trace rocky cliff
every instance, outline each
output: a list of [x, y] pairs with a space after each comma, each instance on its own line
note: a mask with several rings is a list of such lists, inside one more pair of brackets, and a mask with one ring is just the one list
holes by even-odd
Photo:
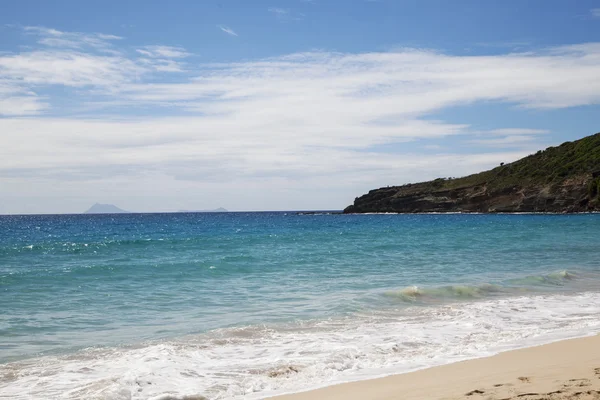
[[377, 189], [355, 199], [355, 203], [345, 209], [343, 213], [389, 212], [400, 213], [453, 212], [480, 212], [484, 213], [517, 212], [577, 212], [600, 211], [600, 133], [572, 142], [568, 142], [556, 147], [551, 147], [512, 163], [500, 166], [491, 170], [461, 178], [449, 179], [440, 178], [432, 181]]

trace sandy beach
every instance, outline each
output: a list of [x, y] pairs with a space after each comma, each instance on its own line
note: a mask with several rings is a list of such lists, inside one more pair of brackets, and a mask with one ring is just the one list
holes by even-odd
[[307, 392], [276, 397], [275, 400], [311, 400], [318, 399], [341, 400], [380, 400], [441, 399], [503, 399], [538, 400], [575, 399], [579, 400], [600, 399], [600, 336], [594, 336], [557, 342], [541, 346], [506, 352], [491, 357], [466, 361], [405, 374], [370, 380], [341, 384]]

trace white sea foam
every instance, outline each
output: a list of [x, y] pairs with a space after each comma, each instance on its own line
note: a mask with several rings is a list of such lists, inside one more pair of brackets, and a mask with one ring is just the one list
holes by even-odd
[[73, 354], [56, 357], [48, 356], [0, 366], [0, 398], [21, 399], [102, 399], [109, 400], [182, 399], [186, 396], [204, 396], [209, 399], [255, 399], [343, 382], [405, 372], [466, 359], [490, 355], [504, 350], [535, 345], [571, 337], [584, 336], [600, 332], [600, 293], [589, 292], [572, 295], [544, 295], [517, 297], [361, 314], [341, 319], [301, 322], [275, 326], [258, 326], [217, 330], [207, 334], [125, 348], [86, 349]]

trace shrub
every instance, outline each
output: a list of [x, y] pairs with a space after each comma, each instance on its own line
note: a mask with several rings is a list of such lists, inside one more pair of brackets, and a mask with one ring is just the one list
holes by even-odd
[[600, 192], [600, 178], [596, 178], [591, 180], [588, 184], [588, 193], [590, 198], [593, 198], [597, 196]]

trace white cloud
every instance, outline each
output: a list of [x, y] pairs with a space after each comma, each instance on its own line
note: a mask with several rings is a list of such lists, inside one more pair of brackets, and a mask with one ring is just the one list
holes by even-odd
[[5, 79], [19, 82], [26, 85], [59, 85], [76, 87], [87, 86], [112, 86], [131, 80], [138, 74], [144, 72], [142, 67], [132, 60], [117, 56], [104, 56], [87, 53], [63, 51], [35, 51], [14, 55], [0, 56], [0, 76]]
[[[192, 81], [176, 84], [132, 85], [124, 88], [124, 96], [137, 101], [186, 101], [188, 106], [207, 113], [234, 112], [255, 105], [263, 108], [268, 103], [276, 109], [286, 109], [301, 112], [311, 119], [312, 113], [331, 115], [360, 115], [370, 120], [403, 116], [426, 115], [442, 108], [475, 102], [493, 100], [516, 104], [528, 108], [549, 109], [595, 104], [600, 100], [600, 44], [588, 44], [578, 46], [562, 47], [539, 53], [510, 54], [499, 56], [452, 56], [426, 51], [408, 50], [392, 53], [341, 54], [335, 53], [305, 53], [256, 61], [204, 67]], [[207, 98], [220, 100], [212, 103], [190, 102]]]
[[600, 8], [596, 8], [591, 10], [591, 13], [593, 17], [600, 18]]
[[490, 130], [485, 133], [495, 135], [514, 136], [533, 135], [546, 134], [551, 132], [544, 129], [538, 129], [516, 128], [503, 128], [499, 129]]
[[516, 147], [525, 149], [528, 148], [535, 149], [535, 146], [540, 144], [540, 135], [544, 135], [550, 133], [550, 131], [543, 129], [513, 128], [503, 128], [485, 131], [475, 132], [476, 138], [467, 141], [469, 144], [492, 147], [503, 148], [512, 148]]
[[109, 51], [112, 46], [112, 42], [123, 38], [117, 36], [98, 33], [65, 32], [54, 29], [36, 26], [29, 26], [24, 28], [24, 31], [29, 34], [38, 36], [38, 43], [51, 47], [70, 48], [74, 48], [79, 49], [85, 47], [91, 47], [96, 49]]
[[75, 88], [99, 88], [108, 92], [125, 83], [135, 81], [139, 75], [147, 72], [148, 68], [141, 63], [119, 56], [105, 56], [86, 53], [61, 51], [35, 51], [21, 54], [0, 56], [0, 77], [6, 90], [0, 89], [0, 115], [19, 115], [36, 114], [50, 107], [51, 99], [40, 100], [37, 91], [48, 87], [59, 86]]
[[170, 59], [144, 58], [138, 59], [138, 64], [158, 72], [183, 72], [185, 69], [183, 63]]
[[0, 97], [0, 115], [9, 115], [13, 116], [18, 115], [20, 116], [25, 115], [34, 115], [48, 108], [48, 104], [34, 96], [11, 96], [10, 98]]
[[468, 143], [486, 146], [499, 147], [503, 148], [512, 147], [521, 147], [526, 143], [534, 143], [534, 137], [530, 136], [522, 135], [515, 135], [511, 136], [507, 136], [498, 138], [490, 138], [469, 140]]
[[191, 56], [192, 54], [188, 52], [183, 48], [179, 47], [165, 46], [143, 46], [145, 47], [135, 50], [140, 54], [146, 57], [139, 60], [139, 63], [156, 71], [161, 72], [183, 72], [185, 69], [185, 64], [180, 61], [175, 61], [178, 59], [185, 58]]
[[293, 20], [298, 21], [302, 20], [306, 15], [302, 13], [293, 12], [289, 9], [282, 8], [278, 7], [272, 7], [268, 8], [268, 12], [273, 13], [279, 21], [284, 22], [292, 21]]
[[[87, 188], [71, 194], [101, 200], [117, 186], [123, 186], [123, 198], [102, 200], [140, 211], [140, 205], [123, 202], [144, 192], [148, 206], [142, 210], [160, 209], [167, 189], [189, 197], [179, 208], [191, 208], [200, 198], [207, 202], [218, 193], [223, 193], [217, 204], [234, 209], [255, 209], [341, 207], [363, 191], [375, 186], [448, 175], [450, 165], [452, 174], [460, 175], [525, 155], [521, 152], [468, 155], [440, 154], [426, 156], [411, 153], [400, 155], [357, 150], [357, 146], [367, 145], [378, 139], [365, 134], [346, 139], [341, 133], [334, 137], [324, 137], [317, 132], [298, 135], [283, 131], [273, 133], [255, 126], [242, 129], [232, 124], [228, 127], [215, 121], [212, 126], [200, 117], [158, 119], [141, 121], [83, 121], [59, 119], [0, 119], [0, 131], [10, 133], [3, 137], [0, 149], [0, 174], [6, 187], [20, 181], [28, 182], [27, 187], [47, 188], [52, 193], [50, 182], [64, 182], [63, 187]], [[313, 192], [323, 190], [322, 198], [310, 199]], [[416, 125], [404, 129], [429, 129], [426, 124]], [[168, 203], [161, 208], [179, 207]]]
[[19, 85], [9, 80], [0, 79], [0, 116], [5, 115], [30, 115], [35, 114], [47, 108], [48, 104], [46, 103], [32, 92]]
[[50, 108], [51, 99], [40, 96], [37, 92], [52, 87], [61, 86], [75, 88], [88, 88], [96, 93], [112, 94], [123, 84], [139, 81], [142, 76], [157, 72], [180, 72], [184, 70], [182, 62], [176, 60], [191, 55], [181, 47], [159, 46], [145, 46], [138, 50], [144, 57], [129, 57], [124, 50], [115, 48], [112, 43], [121, 39], [117, 36], [98, 33], [93, 34], [65, 32], [43, 27], [25, 27], [23, 31], [29, 35], [35, 35], [41, 47], [28, 49], [19, 53], [0, 53], [0, 115], [29, 115], [39, 113]]
[[155, 58], [184, 58], [189, 56], [192, 54], [187, 52], [184, 48], [179, 47], [167, 46], [144, 46], [143, 48], [137, 49], [137, 52], [148, 57]]
[[285, 9], [277, 7], [272, 7], [268, 9], [268, 11], [277, 15], [286, 15], [290, 13], [291, 12], [287, 9]]
[[232, 36], [236, 36], [237, 37], [238, 35], [234, 30], [228, 27], [222, 25], [218, 25], [218, 28], [222, 30], [224, 32]]
[[[587, 43], [532, 52], [485, 56], [456, 56], [425, 50], [406, 49], [385, 53], [349, 53], [309, 52], [235, 63], [186, 66], [187, 74], [167, 79], [161, 73], [180, 72], [187, 50], [178, 47], [142, 46], [131, 52], [119, 47], [109, 54], [92, 46], [32, 49], [16, 54], [0, 54], [0, 113], [7, 115], [31, 115], [53, 106], [54, 116], [62, 112], [77, 113], [78, 109], [66, 109], [48, 92], [41, 93], [40, 88], [69, 87], [77, 90], [72, 96], [85, 98], [85, 107], [118, 107], [119, 113], [103, 112], [102, 118], [70, 119], [56, 117], [0, 119], [0, 183], [20, 193], [29, 193], [23, 182], [51, 192], [58, 182], [69, 182], [91, 198], [109, 192], [114, 182], [122, 182], [123, 199], [142, 192], [151, 198], [164, 198], [166, 192], [188, 193], [189, 201], [205, 192], [220, 193], [232, 202], [213, 205], [239, 209], [297, 208], [313, 201], [309, 192], [322, 190], [322, 208], [342, 207], [363, 191], [373, 187], [449, 175], [458, 176], [526, 155], [547, 131], [540, 129], [503, 126], [484, 132], [472, 130], [467, 120], [455, 124], [434, 120], [437, 110], [482, 102], [502, 102], [513, 108], [555, 109], [600, 103], [600, 43]], [[452, 154], [450, 147], [438, 148], [432, 139], [454, 135], [471, 144], [493, 147], [487, 153]], [[121, 112], [142, 109], [146, 114], [167, 114], [174, 109], [180, 117], [125, 118]], [[405, 142], [428, 139], [423, 145], [440, 154], [418, 154]], [[178, 208], [211, 208], [190, 204], [181, 204]], [[395, 153], [381, 150], [394, 143]], [[116, 202], [99, 197], [93, 201]], [[137, 208], [117, 201], [123, 208]], [[235, 195], [243, 188], [244, 198]], [[61, 36], [49, 31], [46, 36]]]

